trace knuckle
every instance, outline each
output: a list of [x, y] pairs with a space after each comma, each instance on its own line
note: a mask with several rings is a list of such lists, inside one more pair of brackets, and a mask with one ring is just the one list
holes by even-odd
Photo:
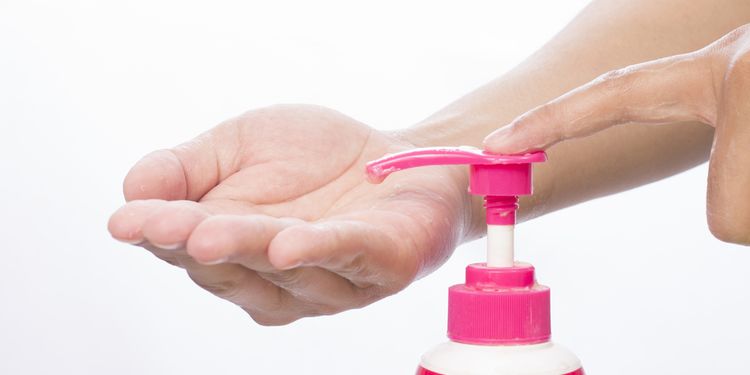
[[173, 251], [167, 250], [163, 250], [149, 245], [145, 246], [145, 248], [151, 252], [154, 256], [167, 263], [174, 266], [181, 268], [185, 268], [185, 257], [180, 254]]
[[591, 84], [604, 91], [613, 91], [618, 92], [632, 85], [632, 84], [635, 79], [634, 71], [632, 67], [627, 67], [606, 72], [595, 79]]
[[355, 276], [359, 279], [369, 280], [378, 277], [374, 274], [375, 270], [369, 262], [366, 255], [363, 253], [357, 253], [350, 257], [346, 257], [346, 259], [341, 259], [339, 262], [335, 263], [335, 267], [340, 275], [342, 275], [349, 279]]
[[616, 70], [611, 70], [604, 73], [598, 76], [594, 81], [598, 83], [605, 84], [610, 84], [614, 81], [616, 81], [626, 75], [626, 71], [623, 69], [614, 69]]
[[523, 132], [527, 136], [532, 136], [542, 144], [537, 144], [530, 146], [533, 148], [542, 147], [560, 138], [564, 138], [568, 136], [567, 119], [569, 114], [564, 105], [560, 104], [556, 101], [554, 101], [538, 107], [537, 107], [518, 123], [518, 128], [512, 129], [518, 132]]
[[549, 103], [536, 108], [527, 118], [521, 119], [524, 120], [539, 123], [547, 123], [555, 118], [558, 112], [556, 106], [553, 101], [553, 103]]
[[274, 284], [286, 290], [297, 290], [306, 286], [306, 284], [302, 277], [303, 269], [292, 269], [286, 271], [270, 273], [259, 273], [260, 276]]
[[556, 118], [557, 115], [556, 108], [553, 103], [548, 103], [537, 107], [519, 117], [510, 125], [504, 129], [505, 135], [515, 139], [524, 139], [533, 134], [536, 134], [541, 127], [549, 128], [550, 124], [555, 124], [558, 122]]
[[235, 279], [228, 279], [207, 281], [193, 278], [193, 280], [197, 285], [220, 298], [232, 301], [238, 301], [241, 293], [241, 280]]

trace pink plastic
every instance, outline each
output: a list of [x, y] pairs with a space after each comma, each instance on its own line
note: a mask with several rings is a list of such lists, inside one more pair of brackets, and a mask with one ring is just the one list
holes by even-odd
[[485, 196], [485, 205], [487, 209], [487, 223], [497, 225], [515, 225], [515, 212], [517, 208], [517, 196], [522, 195], [528, 195], [532, 193], [532, 172], [531, 163], [546, 161], [546, 154], [540, 151], [521, 155], [507, 155], [491, 154], [475, 148], [465, 147], [458, 148], [420, 148], [389, 155], [377, 160], [367, 163], [366, 170], [369, 181], [376, 183], [382, 182], [389, 174], [404, 169], [423, 166], [469, 164], [470, 168], [469, 193]]
[[[464, 343], [488, 345], [515, 345], [545, 342], [550, 339], [550, 288], [536, 284], [534, 277], [534, 268], [529, 264], [516, 263], [514, 267], [491, 268], [483, 264], [473, 264], [466, 268], [466, 284], [452, 286], [449, 291], [449, 312], [448, 335], [451, 340]], [[518, 207], [518, 196], [532, 194], [532, 163], [546, 161], [545, 152], [536, 152], [523, 155], [504, 155], [490, 154], [478, 149], [468, 148], [425, 148], [412, 150], [386, 156], [367, 164], [366, 169], [369, 180], [376, 183], [381, 182], [391, 173], [409, 168], [424, 166], [454, 164], [470, 164], [469, 191], [473, 194], [485, 196], [485, 204], [488, 224], [501, 225], [515, 225], [515, 214]]]
[[518, 208], [518, 196], [486, 196], [484, 205], [486, 208], [486, 223], [492, 225], [514, 225], [516, 221], [516, 211]]
[[550, 288], [536, 283], [533, 266], [523, 263], [516, 263], [514, 267], [500, 268], [488, 267], [483, 263], [469, 265], [466, 269], [466, 283], [454, 286], [449, 289], [448, 336], [453, 341], [470, 344], [489, 345], [512, 345], [533, 344], [549, 341], [551, 332], [550, 321]]

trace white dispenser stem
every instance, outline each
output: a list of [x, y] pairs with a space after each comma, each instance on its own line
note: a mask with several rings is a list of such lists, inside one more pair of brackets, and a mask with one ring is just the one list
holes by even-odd
[[514, 225], [488, 225], [487, 232], [487, 267], [514, 267]]

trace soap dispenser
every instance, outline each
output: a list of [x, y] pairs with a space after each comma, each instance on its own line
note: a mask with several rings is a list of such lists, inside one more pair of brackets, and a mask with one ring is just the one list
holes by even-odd
[[579, 359], [565, 348], [551, 341], [550, 306], [550, 289], [536, 282], [534, 266], [526, 263], [515, 262], [513, 233], [519, 196], [532, 194], [532, 163], [546, 161], [545, 152], [535, 152], [522, 155], [507, 155], [491, 154], [475, 148], [460, 147], [456, 148], [421, 148], [389, 155], [367, 164], [366, 169], [369, 181], [377, 183], [384, 180], [389, 174], [403, 169], [430, 165], [467, 164], [470, 169], [469, 193], [484, 196], [487, 227], [487, 258], [485, 263], [470, 264], [465, 270], [465, 283], [449, 287], [447, 342], [438, 345], [422, 356], [416, 375], [585, 375]]

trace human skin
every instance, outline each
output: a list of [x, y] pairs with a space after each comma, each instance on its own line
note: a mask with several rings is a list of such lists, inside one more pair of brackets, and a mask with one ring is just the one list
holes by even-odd
[[199, 286], [242, 307], [257, 322], [266, 325], [285, 324], [305, 316], [328, 314], [365, 305], [404, 288], [415, 279], [444, 262], [461, 239], [466, 237], [469, 201], [465, 193], [466, 174], [457, 167], [424, 168], [397, 175], [380, 185], [369, 184], [364, 177], [364, 163], [384, 154], [415, 147], [402, 139], [376, 130], [332, 110], [316, 106], [280, 105], [249, 112], [226, 122], [191, 141], [170, 150], [160, 150], [146, 156], [131, 169], [124, 182], [124, 194], [128, 203], [112, 215], [108, 227], [115, 239], [142, 246], [173, 265], [182, 267]]
[[524, 114], [515, 119], [508, 125], [490, 134], [483, 143], [488, 151], [500, 153], [522, 153], [546, 148], [564, 140], [588, 136], [617, 125], [636, 123], [662, 124], [683, 121], [697, 121], [715, 129], [709, 167], [707, 194], [707, 220], [712, 233], [720, 240], [750, 246], [750, 150], [750, 54], [750, 25], [744, 25], [713, 43], [697, 51], [663, 58], [608, 72], [594, 80]]
[[[458, 244], [483, 236], [485, 228], [482, 202], [466, 194], [467, 172], [463, 167], [428, 167], [399, 172], [378, 186], [365, 182], [364, 163], [388, 153], [420, 146], [481, 145], [484, 136], [523, 113], [609, 70], [651, 59], [696, 50], [749, 20], [750, 6], [741, 1], [602, 1], [593, 2], [577, 18], [538, 52], [510, 72], [461, 99], [413, 127], [396, 132], [380, 132], [332, 110], [314, 106], [286, 105], [254, 110], [223, 123], [185, 144], [148, 154], [131, 169], [124, 181], [126, 204], [111, 216], [108, 229], [114, 238], [143, 247], [169, 263], [182, 267], [199, 286], [242, 307], [258, 324], [283, 325], [303, 317], [334, 313], [363, 306], [400, 290], [443, 264]], [[528, 219], [572, 204], [666, 177], [707, 160], [713, 129], [695, 122], [652, 127], [638, 124], [607, 129], [589, 137], [557, 144], [548, 149], [549, 161], [535, 169], [535, 195], [521, 201], [520, 219]]]

